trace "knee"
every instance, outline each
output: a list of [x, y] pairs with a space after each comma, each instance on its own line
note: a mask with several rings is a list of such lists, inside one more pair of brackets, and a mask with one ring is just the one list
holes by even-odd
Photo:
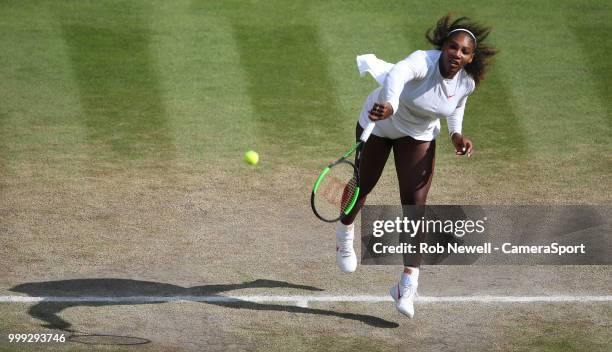
[[363, 198], [367, 197], [368, 194], [372, 191], [372, 187], [360, 187], [360, 189], [359, 198]]
[[401, 197], [401, 201], [402, 205], [426, 205], [427, 193], [423, 192], [412, 192], [408, 194], [402, 194]]
[[365, 197], [366, 196], [373, 190], [376, 185], [377, 181], [377, 179], [373, 180], [369, 179], [364, 180], [363, 177], [360, 181], [359, 188], [360, 188], [360, 192], [359, 196], [361, 197]]

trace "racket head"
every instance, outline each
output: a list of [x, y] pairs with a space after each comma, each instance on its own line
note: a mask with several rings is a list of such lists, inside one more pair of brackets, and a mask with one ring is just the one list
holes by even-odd
[[341, 158], [341, 160], [329, 166], [322, 171], [316, 182], [311, 195], [311, 206], [314, 213], [321, 220], [327, 222], [335, 222], [339, 220], [350, 212], [354, 206], [359, 194], [359, 182], [357, 170], [354, 164], [350, 161]]

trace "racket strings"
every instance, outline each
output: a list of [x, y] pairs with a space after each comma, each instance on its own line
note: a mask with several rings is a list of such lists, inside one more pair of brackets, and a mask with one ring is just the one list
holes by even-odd
[[349, 181], [344, 188], [343, 193], [340, 204], [340, 208], [341, 212], [344, 212], [350, 205], [355, 194], [358, 185], [357, 183], [357, 179], [353, 176]]
[[320, 182], [319, 189], [313, 197], [313, 202], [312, 204], [316, 214], [321, 218], [327, 221], [336, 221], [341, 215], [352, 203], [353, 198], [358, 187], [357, 180], [355, 176], [355, 170], [352, 164], [346, 162], [342, 162], [332, 167]]

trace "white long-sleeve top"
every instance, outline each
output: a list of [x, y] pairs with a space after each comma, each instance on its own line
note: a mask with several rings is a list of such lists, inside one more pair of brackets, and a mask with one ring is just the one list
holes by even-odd
[[[475, 89], [475, 82], [464, 69], [460, 70], [452, 79], [446, 79], [440, 74], [438, 61], [441, 53], [439, 50], [417, 51], [395, 65], [390, 64], [378, 59], [372, 54], [357, 57], [358, 67], [361, 74], [369, 72], [383, 87], [378, 89], [378, 96], [373, 92], [366, 105], [373, 105], [372, 98], [381, 103], [388, 102], [393, 106], [394, 114], [386, 120], [379, 121], [373, 133], [377, 135], [377, 131], [393, 129], [390, 135], [408, 135], [417, 140], [429, 141], [436, 138], [440, 130], [440, 118], [446, 118], [450, 135], [456, 132], [461, 133], [463, 117], [467, 98]], [[360, 125], [365, 126], [369, 121], [366, 111], [362, 111], [360, 118]], [[364, 106], [364, 110], [368, 110], [372, 107]]]

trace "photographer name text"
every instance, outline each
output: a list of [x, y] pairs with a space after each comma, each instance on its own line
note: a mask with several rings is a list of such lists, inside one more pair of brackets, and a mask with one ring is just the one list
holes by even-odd
[[556, 242], [544, 245], [515, 245], [508, 242], [504, 243], [500, 246], [494, 245], [488, 241], [479, 245], [463, 245], [456, 243], [430, 245], [426, 243], [421, 243], [418, 245], [405, 243], [397, 245], [385, 245], [382, 243], [375, 243], [372, 248], [373, 253], [380, 254], [417, 254], [415, 253], [427, 254], [490, 254], [494, 252], [500, 252], [504, 254], [554, 254], [558, 255], [573, 254], [586, 254], [586, 247], [584, 244], [574, 245], [562, 245]]

